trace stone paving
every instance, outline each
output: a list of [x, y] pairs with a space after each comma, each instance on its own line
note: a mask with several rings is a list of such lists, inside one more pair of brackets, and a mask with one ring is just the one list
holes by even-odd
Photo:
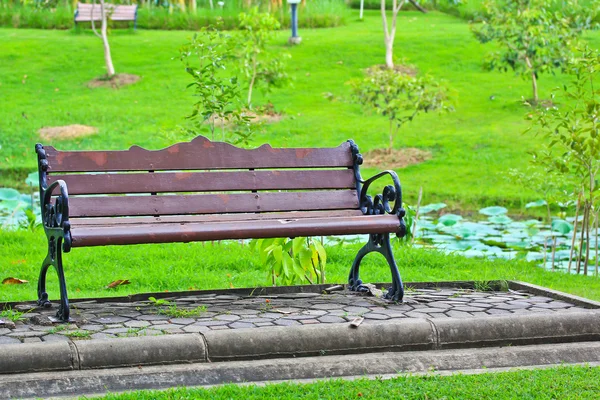
[[154, 335], [206, 332], [212, 330], [274, 327], [281, 326], [346, 323], [358, 317], [364, 317], [363, 323], [383, 323], [387, 320], [405, 318], [469, 318], [516, 314], [565, 312], [585, 309], [571, 303], [528, 293], [524, 291], [486, 292], [453, 288], [438, 288], [434, 289], [416, 289], [407, 291], [404, 302], [400, 304], [387, 301], [380, 298], [343, 291], [337, 291], [329, 294], [309, 293], [295, 293], [261, 296], [245, 296], [208, 294], [126, 303], [98, 301], [75, 302], [71, 304], [72, 323], [60, 324], [53, 319], [56, 309], [42, 309], [19, 305], [14, 310], [24, 312], [22, 319], [14, 322], [6, 318], [0, 319], [0, 344], [45, 342], [63, 340], [87, 340]]

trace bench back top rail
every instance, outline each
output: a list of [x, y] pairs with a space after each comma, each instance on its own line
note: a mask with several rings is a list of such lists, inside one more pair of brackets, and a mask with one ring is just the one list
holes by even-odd
[[[137, 5], [117, 5], [105, 3], [105, 11], [107, 14], [108, 19], [115, 21], [130, 21], [136, 19], [137, 9]], [[93, 20], [96, 21], [101, 21], [101, 8], [100, 4], [83, 3], [79, 3], [75, 15], [75, 22], [82, 22]]]
[[50, 146], [44, 147], [48, 164], [46, 181], [48, 185], [58, 180], [66, 181], [69, 192], [69, 211], [71, 217], [100, 217], [243, 213], [258, 213], [321, 210], [357, 210], [358, 206], [353, 158], [349, 142], [334, 148], [276, 148], [266, 145], [253, 149], [244, 149], [222, 142], [213, 142], [200, 136], [189, 142], [176, 144], [161, 150], [146, 150], [136, 145], [125, 151], [59, 151]]

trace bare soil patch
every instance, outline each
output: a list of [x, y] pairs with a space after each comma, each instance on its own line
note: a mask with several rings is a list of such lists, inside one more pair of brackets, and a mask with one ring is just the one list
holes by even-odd
[[418, 164], [426, 161], [432, 159], [432, 154], [428, 151], [416, 148], [403, 148], [401, 149], [392, 149], [391, 152], [387, 149], [376, 149], [366, 152], [363, 157], [364, 161], [363, 166], [381, 169], [395, 169], [404, 168], [408, 166]]
[[109, 78], [105, 76], [93, 79], [88, 83], [88, 87], [92, 88], [103, 87], [119, 88], [120, 87], [136, 83], [142, 78], [136, 75], [130, 74], [120, 73], [122, 74], [116, 74]]
[[[250, 110], [244, 110], [243, 113], [245, 116], [249, 117], [252, 123], [267, 123], [267, 124], [279, 122], [283, 117], [283, 113], [277, 112], [269, 108], [264, 109]], [[211, 117], [209, 122], [215, 121], [215, 126], [221, 126], [221, 119], [217, 117]], [[231, 121], [225, 121], [225, 126], [227, 127], [233, 124]]]
[[97, 133], [98, 129], [94, 127], [84, 125], [75, 124], [71, 125], [52, 127], [45, 127], [41, 128], [38, 132], [41, 138], [46, 140], [57, 139], [67, 139], [80, 137], [92, 135]]
[[[415, 76], [419, 73], [415, 66], [398, 64], [394, 66], [393, 70], [399, 74], [407, 75], [411, 76]], [[383, 71], [388, 69], [385, 64], [380, 64], [372, 66], [366, 69], [366, 75], [370, 75], [377, 71]]]

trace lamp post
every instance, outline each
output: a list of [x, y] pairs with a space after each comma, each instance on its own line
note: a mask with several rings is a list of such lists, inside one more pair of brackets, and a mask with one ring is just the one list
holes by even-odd
[[288, 41], [289, 44], [294, 45], [301, 43], [301, 37], [298, 36], [298, 16], [297, 11], [298, 5], [301, 0], [287, 0], [287, 3], [291, 5], [291, 24], [292, 34]]

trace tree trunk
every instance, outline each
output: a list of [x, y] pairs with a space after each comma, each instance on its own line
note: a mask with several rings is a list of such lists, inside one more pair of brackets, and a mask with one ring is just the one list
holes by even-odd
[[390, 28], [388, 31], [388, 26], [386, 12], [386, 0], [381, 0], [381, 13], [384, 31], [384, 41], [386, 49], [386, 67], [390, 69], [394, 68], [393, 57], [393, 47], [396, 29], [397, 17], [398, 13], [404, 4], [406, 0], [401, 0], [398, 5], [397, 0], [393, 0], [392, 11], [392, 23]]
[[538, 90], [536, 76], [535, 72], [532, 72], [532, 82], [533, 96], [533, 100], [536, 105], [538, 102]]
[[389, 70], [394, 68], [393, 57], [393, 39], [386, 39], [386, 54], [385, 58], [386, 66]]
[[104, 52], [104, 56], [107, 70], [107, 74], [110, 78], [115, 75], [115, 72], [112, 60], [107, 34], [107, 18], [104, 5], [104, 0], [100, 0], [102, 21], [101, 33], [101, 37], [103, 42]]
[[364, 0], [361, 0], [360, 3], [360, 10], [359, 19], [362, 20], [363, 18], [364, 2]]

